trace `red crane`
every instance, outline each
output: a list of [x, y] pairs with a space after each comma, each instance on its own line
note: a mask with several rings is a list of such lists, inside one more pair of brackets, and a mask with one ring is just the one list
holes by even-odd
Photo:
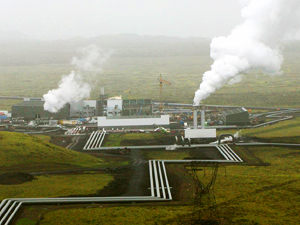
[[162, 75], [160, 74], [159, 80], [160, 94], [160, 104], [159, 108], [161, 113], [163, 107], [162, 96], [163, 90], [162, 92], [163, 83], [165, 83], [169, 85], [171, 85], [171, 82], [167, 81], [163, 79], [162, 80]]

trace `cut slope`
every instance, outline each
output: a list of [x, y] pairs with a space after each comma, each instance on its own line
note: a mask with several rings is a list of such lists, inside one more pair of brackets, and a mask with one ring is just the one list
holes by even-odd
[[67, 168], [72, 167], [95, 167], [99, 166], [103, 161], [90, 155], [77, 152], [54, 145], [48, 142], [46, 137], [45, 139], [41, 136], [34, 136], [26, 134], [7, 132], [0, 132], [0, 173], [9, 170], [7, 169], [18, 171], [31, 170], [35, 170], [39, 167], [39, 170], [47, 170], [45, 169], [57, 170], [63, 167]]

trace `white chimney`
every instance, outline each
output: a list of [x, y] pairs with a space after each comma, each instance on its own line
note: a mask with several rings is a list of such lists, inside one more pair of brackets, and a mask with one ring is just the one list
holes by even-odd
[[198, 126], [197, 121], [197, 108], [195, 107], [193, 111], [193, 117], [194, 129], [197, 129]]
[[205, 105], [201, 105], [201, 129], [205, 129]]

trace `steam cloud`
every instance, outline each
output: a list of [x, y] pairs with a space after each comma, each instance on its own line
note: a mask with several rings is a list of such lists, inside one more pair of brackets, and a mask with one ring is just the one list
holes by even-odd
[[260, 69], [265, 72], [271, 74], [281, 74], [281, 65], [283, 61], [283, 57], [281, 53], [281, 48], [283, 43], [288, 40], [299, 38], [300, 18], [300, 11], [299, 13], [300, 4], [300, 0], [243, 0], [245, 7], [241, 10], [241, 15], [244, 20], [242, 24], [234, 28], [229, 36], [213, 38], [210, 47], [211, 47], [210, 56], [215, 62], [211, 65], [211, 70], [204, 73], [202, 79], [199, 89], [195, 92], [194, 105], [199, 105], [201, 101], [207, 98], [208, 96], [228, 83], [231, 84], [240, 82], [242, 77], [241, 75], [251, 69]]
[[78, 101], [90, 97], [90, 93], [92, 89], [91, 83], [96, 74], [102, 72], [102, 67], [105, 62], [110, 58], [111, 53], [106, 53], [94, 45], [79, 50], [80, 58], [74, 57], [71, 63], [76, 66], [76, 70], [72, 71], [69, 75], [63, 77], [59, 83], [59, 87], [57, 89], [49, 90], [48, 93], [43, 95], [44, 101], [45, 99], [44, 109], [50, 111], [48, 112], [57, 113], [67, 103], [74, 101]]

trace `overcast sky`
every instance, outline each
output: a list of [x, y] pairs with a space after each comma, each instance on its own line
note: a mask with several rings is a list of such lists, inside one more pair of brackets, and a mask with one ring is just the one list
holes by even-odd
[[132, 33], [142, 35], [162, 35], [184, 37], [207, 37], [211, 38], [216, 36], [227, 35], [230, 33], [231, 29], [241, 22], [240, 14], [241, 6], [238, 0], [0, 0], [0, 31], [4, 32], [13, 31], [18, 31], [32, 38], [48, 40], [51, 39], [62, 39], [76, 36], [87, 37], [92, 37], [105, 34], [113, 34]]

